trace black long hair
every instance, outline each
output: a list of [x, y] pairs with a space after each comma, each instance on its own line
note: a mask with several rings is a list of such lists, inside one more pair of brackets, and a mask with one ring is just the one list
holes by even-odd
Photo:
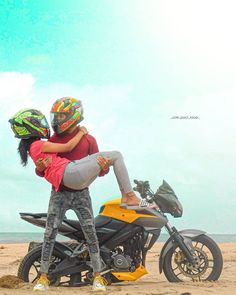
[[35, 141], [39, 139], [40, 138], [33, 137], [31, 138], [25, 139], [21, 139], [19, 143], [18, 150], [21, 160], [21, 164], [24, 166], [26, 166], [28, 162], [28, 154], [30, 147], [31, 144]]

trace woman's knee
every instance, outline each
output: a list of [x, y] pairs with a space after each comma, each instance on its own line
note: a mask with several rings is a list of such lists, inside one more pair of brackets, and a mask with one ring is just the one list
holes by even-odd
[[121, 152], [119, 151], [112, 151], [111, 154], [112, 152], [112, 156], [114, 160], [117, 159], [123, 158], [123, 156]]

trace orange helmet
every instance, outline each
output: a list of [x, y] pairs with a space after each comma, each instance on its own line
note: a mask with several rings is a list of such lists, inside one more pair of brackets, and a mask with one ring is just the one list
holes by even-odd
[[70, 127], [79, 123], [83, 120], [83, 110], [82, 103], [81, 101], [71, 97], [64, 97], [55, 101], [50, 111], [51, 125], [53, 129], [56, 134], [60, 134], [66, 131]]

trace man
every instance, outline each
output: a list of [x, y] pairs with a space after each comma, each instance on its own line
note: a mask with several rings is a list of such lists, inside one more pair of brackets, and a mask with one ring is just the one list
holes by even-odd
[[[92, 265], [94, 273], [93, 290], [98, 291], [106, 291], [104, 281], [100, 275], [101, 268], [102, 268], [98, 241], [95, 228], [92, 206], [88, 188], [78, 191], [73, 190], [66, 187], [61, 184], [60, 191], [56, 193], [53, 187], [49, 203], [47, 220], [42, 251], [40, 271], [41, 275], [37, 283], [34, 287], [34, 291], [46, 291], [49, 287], [49, 282], [47, 275], [49, 267], [49, 263], [52, 253], [58, 229], [68, 209], [74, 210], [79, 220], [88, 245]], [[48, 141], [59, 143], [67, 143], [80, 129], [78, 125], [83, 119], [83, 109], [80, 101], [70, 97], [63, 97], [54, 103], [51, 110], [51, 122], [54, 133]], [[59, 156], [64, 157], [72, 161], [80, 159], [99, 151], [95, 138], [86, 133], [76, 147], [69, 153], [58, 154]], [[109, 167], [111, 163], [108, 158], [99, 157], [98, 162], [101, 168], [100, 177], [109, 172]], [[43, 176], [43, 171], [50, 163], [50, 156], [49, 158], [39, 160], [36, 167], [36, 172], [39, 176]]]

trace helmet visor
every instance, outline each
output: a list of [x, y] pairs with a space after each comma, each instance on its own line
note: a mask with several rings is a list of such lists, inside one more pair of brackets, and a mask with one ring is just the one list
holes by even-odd
[[45, 117], [43, 117], [40, 122], [40, 123], [42, 127], [49, 128], [48, 122], [47, 121]]
[[50, 113], [50, 118], [52, 127], [56, 126], [60, 126], [62, 124], [66, 121], [68, 117], [68, 113], [58, 112], [54, 113]]

